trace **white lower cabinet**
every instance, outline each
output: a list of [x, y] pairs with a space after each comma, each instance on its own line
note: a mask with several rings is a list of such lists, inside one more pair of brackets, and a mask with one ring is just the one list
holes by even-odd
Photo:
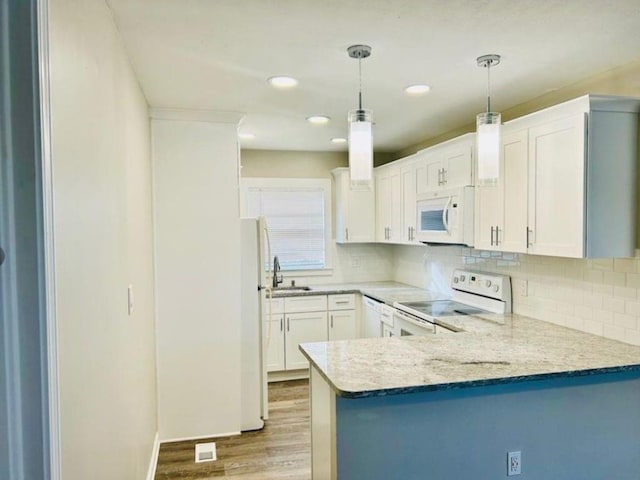
[[285, 313], [285, 366], [286, 370], [304, 369], [309, 367], [309, 362], [300, 351], [298, 347], [301, 343], [327, 341], [327, 311], [323, 312]]
[[355, 303], [356, 299], [356, 294], [334, 294], [328, 296], [328, 337], [329, 341], [340, 340], [348, 340], [358, 338], [356, 307]]
[[[268, 341], [266, 348], [266, 363], [268, 372], [273, 372], [305, 369], [309, 366], [308, 361], [299, 350], [299, 344], [304, 343], [332, 340], [345, 340], [358, 338], [358, 331], [357, 312], [355, 302], [356, 294], [334, 294], [332, 295], [314, 295], [287, 297], [274, 299], [272, 304], [270, 320], [265, 320], [265, 337]], [[265, 317], [269, 318], [267, 311]]]
[[329, 311], [328, 337], [329, 341], [340, 340], [348, 340], [357, 338], [356, 317], [356, 310], [345, 310], [343, 311]]
[[383, 324], [382, 327], [382, 336], [385, 337], [393, 337], [394, 335], [394, 328], [386, 324]]
[[284, 334], [284, 314], [271, 315], [271, 320], [265, 322], [266, 352], [266, 365], [267, 371], [279, 371], [285, 369]]

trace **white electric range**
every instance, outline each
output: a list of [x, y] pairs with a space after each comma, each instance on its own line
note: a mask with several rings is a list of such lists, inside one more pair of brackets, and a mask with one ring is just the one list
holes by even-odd
[[511, 299], [511, 281], [510, 276], [461, 270], [455, 270], [451, 280], [451, 285], [453, 293], [450, 298], [428, 301], [412, 302], [397, 302], [393, 304], [396, 310], [394, 318], [394, 332], [395, 336], [420, 335], [427, 335], [439, 332], [460, 331], [446, 323], [446, 317], [491, 313], [500, 314], [511, 313], [512, 304]]

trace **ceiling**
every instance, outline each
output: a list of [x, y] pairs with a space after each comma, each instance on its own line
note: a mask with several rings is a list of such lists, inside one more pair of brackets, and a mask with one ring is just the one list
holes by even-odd
[[[490, 52], [502, 55], [502, 64], [492, 69], [492, 109], [500, 111], [582, 79], [640, 59], [640, 2], [636, 0], [199, 0], [108, 0], [133, 66], [150, 106], [241, 112], [246, 114], [240, 130], [256, 134], [256, 139], [243, 141], [242, 148], [327, 151], [347, 149], [331, 143], [330, 138], [347, 136], [347, 111], [357, 107], [358, 63], [345, 52], [349, 45], [360, 43], [372, 46], [372, 56], [362, 61], [364, 107], [374, 110], [374, 150], [396, 151], [474, 121], [475, 115], [485, 109], [486, 70], [476, 66], [476, 57]], [[300, 84], [292, 90], [277, 90], [267, 83], [267, 78], [281, 73], [296, 77]], [[408, 96], [402, 88], [415, 83], [429, 83], [432, 92], [422, 96]], [[304, 119], [317, 113], [332, 117], [328, 125], [312, 125]]]

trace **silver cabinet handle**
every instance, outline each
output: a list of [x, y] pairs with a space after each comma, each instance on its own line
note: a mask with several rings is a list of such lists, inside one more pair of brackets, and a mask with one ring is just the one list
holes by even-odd
[[448, 171], [444, 168], [443, 169], [443, 184], [446, 184], [448, 182], [447, 175]]
[[347, 242], [349, 239], [349, 231], [347, 227], [345, 230], [345, 235]]
[[338, 305], [343, 304], [347, 304], [350, 302], [347, 300], [343, 301], [338, 301], [334, 302]]
[[280, 322], [280, 331], [283, 331], [283, 320], [281, 317]]
[[496, 226], [496, 246], [499, 246], [500, 244], [500, 234], [501, 228], [500, 230], [499, 226]]
[[440, 187], [443, 183], [442, 178], [442, 170], [444, 169], [439, 169], [438, 172], [438, 184]]
[[333, 318], [334, 318], [332, 314], [330, 317], [331, 327], [332, 328], [334, 327]]
[[490, 243], [493, 247], [494, 243], [494, 228], [496, 227], [492, 226], [491, 227], [491, 236]]
[[533, 233], [533, 229], [532, 231], [527, 225], [526, 232], [526, 244], [527, 248], [531, 246], [532, 246], [532, 242], [530, 241], [530, 237]]
[[287, 318], [287, 331], [290, 331], [290, 318]]

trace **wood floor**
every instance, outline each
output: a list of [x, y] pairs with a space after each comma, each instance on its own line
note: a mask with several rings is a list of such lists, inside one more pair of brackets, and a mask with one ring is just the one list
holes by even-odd
[[[310, 468], [309, 395], [308, 380], [297, 380], [269, 384], [269, 419], [262, 430], [236, 436], [204, 440], [169, 443], [161, 444], [155, 480], [176, 479], [192, 480], [199, 479], [268, 480], [307, 480], [311, 479]], [[194, 459], [195, 444], [216, 441], [218, 461], [195, 464]]]

